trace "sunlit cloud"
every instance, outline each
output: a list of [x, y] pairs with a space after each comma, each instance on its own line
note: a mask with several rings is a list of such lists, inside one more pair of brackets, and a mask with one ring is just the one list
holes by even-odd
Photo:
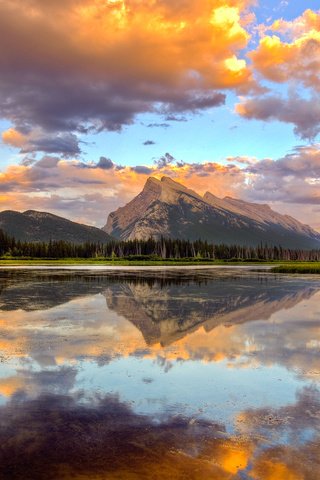
[[[14, 129], [4, 135], [4, 141], [28, 150], [32, 148], [51, 153], [43, 144], [51, 132], [70, 132], [87, 133], [93, 130], [120, 130], [122, 126], [133, 122], [137, 114], [150, 111], [171, 114], [178, 112], [196, 112], [224, 104], [226, 95], [216, 90], [235, 89], [249, 91], [254, 85], [253, 77], [245, 59], [238, 56], [248, 43], [250, 35], [241, 22], [242, 14], [251, 2], [240, 0], [189, 0], [185, 2], [168, 2], [161, 0], [146, 3], [130, 0], [123, 2], [80, 1], [52, 2], [14, 0], [0, 3], [1, 61], [0, 106], [3, 117], [12, 122]], [[39, 128], [45, 140], [36, 142]], [[10, 54], [5, 48], [10, 43]]]
[[[259, 29], [261, 36], [258, 47], [247, 54], [252, 62], [252, 68], [261, 80], [266, 80], [274, 84], [263, 94], [258, 93], [242, 99], [241, 103], [236, 105], [236, 112], [245, 118], [267, 121], [279, 121], [294, 125], [295, 133], [304, 139], [313, 139], [320, 133], [320, 114], [319, 103], [320, 81], [320, 13], [308, 9], [299, 17], [291, 21], [278, 19], [269, 28], [262, 24]], [[287, 95], [277, 93], [276, 84], [285, 86], [287, 90]]]
[[230, 196], [256, 202], [271, 203], [275, 209], [297, 216], [304, 222], [309, 222], [316, 228], [320, 228], [314, 211], [319, 204], [320, 152], [318, 143], [307, 146], [298, 146], [291, 152], [278, 160], [247, 157], [229, 157], [222, 163], [211, 161], [200, 163], [188, 163], [176, 158], [169, 151], [149, 165], [124, 166], [118, 165], [105, 155], [97, 161], [70, 160], [49, 155], [37, 159], [27, 157], [21, 165], [12, 165], [0, 174], [0, 209], [31, 209], [49, 210], [73, 219], [102, 226], [111, 211], [125, 204], [141, 191], [147, 179], [151, 176], [159, 177], [168, 176], [203, 195], [208, 191], [219, 197]]
[[[161, 155], [157, 150], [158, 159], [133, 163], [129, 166], [119, 158], [118, 163], [105, 152], [95, 153], [96, 158], [84, 160], [83, 146], [88, 135], [105, 131], [123, 131], [123, 127], [135, 123], [140, 114], [153, 113], [148, 121], [139, 117], [140, 126], [153, 128], [154, 139], [144, 132], [139, 141], [140, 148], [153, 153], [159, 144], [159, 129], [170, 132], [190, 121], [194, 115], [225, 105], [231, 93], [239, 96], [234, 108], [230, 108], [230, 115], [236, 114], [245, 119], [290, 124], [301, 138], [314, 141], [320, 131], [319, 73], [320, 15], [318, 11], [306, 10], [298, 17], [291, 20], [279, 18], [272, 23], [258, 25], [253, 2], [246, 0], [155, 0], [149, 3], [136, 0], [119, 1], [71, 0], [53, 2], [12, 0], [0, 3], [0, 116], [7, 121], [2, 134], [2, 144], [18, 153], [0, 175], [0, 208], [50, 210], [76, 220], [103, 225], [109, 212], [124, 204], [140, 192], [148, 176], [170, 176], [202, 194], [209, 191], [218, 196], [232, 196], [260, 202], [270, 202], [287, 213], [295, 213], [318, 228], [314, 206], [319, 204], [318, 179], [319, 145], [315, 144], [279, 159], [262, 159], [258, 152], [253, 156], [243, 154], [219, 160], [211, 157], [199, 164], [198, 159], [186, 162], [173, 152]], [[302, 165], [299, 171], [281, 167], [298, 162]]]

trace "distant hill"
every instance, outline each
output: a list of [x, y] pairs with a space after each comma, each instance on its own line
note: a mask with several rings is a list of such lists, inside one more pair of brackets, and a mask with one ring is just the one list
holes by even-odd
[[9, 235], [18, 240], [34, 242], [39, 241], [47, 242], [51, 240], [61, 240], [75, 243], [96, 242], [106, 242], [110, 240], [110, 236], [105, 232], [98, 228], [77, 223], [49, 213], [30, 210], [20, 213], [21, 212], [7, 210], [0, 212], [0, 228]]
[[172, 238], [196, 240], [200, 238], [215, 243], [238, 244], [255, 246], [259, 244], [280, 245], [287, 248], [302, 248], [307, 249], [320, 248], [320, 233], [289, 216], [280, 214], [272, 210], [268, 205], [251, 203], [228, 197], [221, 199], [207, 192], [203, 197], [166, 176], [160, 180], [150, 177], [147, 181], [142, 192], [125, 206], [110, 214], [103, 230], [114, 237], [125, 240], [132, 239], [147, 239], [151, 236], [157, 239], [163, 236]]

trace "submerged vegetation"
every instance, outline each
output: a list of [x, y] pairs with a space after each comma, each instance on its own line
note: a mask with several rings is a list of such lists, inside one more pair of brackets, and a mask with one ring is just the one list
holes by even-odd
[[163, 238], [157, 241], [151, 238], [146, 241], [139, 240], [121, 241], [113, 240], [107, 243], [95, 243], [89, 242], [82, 244], [78, 244], [62, 241], [36, 242], [25, 242], [16, 240], [0, 230], [0, 256], [3, 261], [16, 259], [33, 260], [41, 259], [54, 260], [66, 259], [73, 263], [84, 259], [89, 262], [115, 262], [124, 264], [143, 263], [157, 264], [165, 261], [171, 264], [208, 263], [223, 261], [232, 262], [275, 262], [279, 261], [312, 262], [320, 262], [320, 250], [300, 250], [286, 249], [279, 246], [264, 246], [252, 247], [236, 245], [216, 245], [200, 240], [196, 241], [178, 240]]

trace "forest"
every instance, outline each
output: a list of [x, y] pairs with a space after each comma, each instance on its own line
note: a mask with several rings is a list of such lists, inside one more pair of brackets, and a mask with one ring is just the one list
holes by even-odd
[[71, 258], [86, 259], [103, 258], [114, 260], [118, 259], [139, 261], [143, 259], [147, 261], [189, 259], [193, 261], [225, 260], [232, 261], [320, 261], [320, 250], [285, 249], [280, 246], [273, 246], [263, 245], [252, 247], [237, 245], [228, 245], [222, 244], [216, 245], [200, 240], [196, 241], [180, 240], [165, 238], [158, 240], [151, 239], [144, 241], [140, 240], [120, 241], [114, 240], [107, 243], [95, 243], [89, 242], [82, 244], [78, 244], [61, 241], [37, 242], [26, 242], [15, 240], [0, 229], [0, 258], [58, 259]]

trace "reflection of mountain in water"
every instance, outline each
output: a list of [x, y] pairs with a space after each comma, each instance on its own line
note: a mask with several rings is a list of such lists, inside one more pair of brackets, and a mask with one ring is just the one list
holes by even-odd
[[230, 276], [225, 278], [213, 277], [208, 281], [200, 285], [193, 283], [177, 286], [173, 285], [160, 288], [155, 285], [127, 283], [119, 283], [111, 285], [105, 293], [108, 307], [132, 322], [142, 333], [148, 346], [159, 342], [164, 346], [174, 342], [202, 326], [207, 332], [222, 324], [226, 326], [256, 320], [266, 320], [274, 313], [282, 309], [290, 309], [303, 300], [309, 298], [319, 290], [320, 286], [306, 282], [302, 285], [298, 282], [283, 280], [271, 276], [257, 277], [248, 276], [244, 277]]
[[10, 311], [20, 309], [26, 311], [32, 311], [49, 309], [81, 297], [103, 293], [109, 286], [120, 282], [126, 284], [129, 280], [131, 284], [155, 286], [163, 288], [169, 285], [177, 285], [193, 283], [201, 284], [211, 278], [211, 273], [208, 277], [208, 272], [186, 271], [177, 273], [170, 271], [155, 272], [151, 271], [134, 271], [122, 272], [110, 271], [106, 273], [98, 273], [93, 270], [85, 272], [77, 271], [27, 270], [21, 269], [17, 270], [6, 270], [0, 271], [0, 310]]
[[291, 308], [304, 299], [309, 298], [320, 289], [320, 281], [297, 278], [280, 277], [269, 274], [257, 274], [232, 271], [188, 270], [153, 272], [107, 272], [103, 273], [71, 271], [2, 271], [0, 275], [0, 310], [13, 310], [22, 309], [28, 311], [48, 309], [81, 297], [102, 293], [106, 298], [108, 308], [130, 321], [141, 331], [148, 345], [160, 342], [164, 346], [181, 338], [202, 326], [207, 332], [222, 324], [226, 326], [249, 321], [267, 319], [276, 311]]

